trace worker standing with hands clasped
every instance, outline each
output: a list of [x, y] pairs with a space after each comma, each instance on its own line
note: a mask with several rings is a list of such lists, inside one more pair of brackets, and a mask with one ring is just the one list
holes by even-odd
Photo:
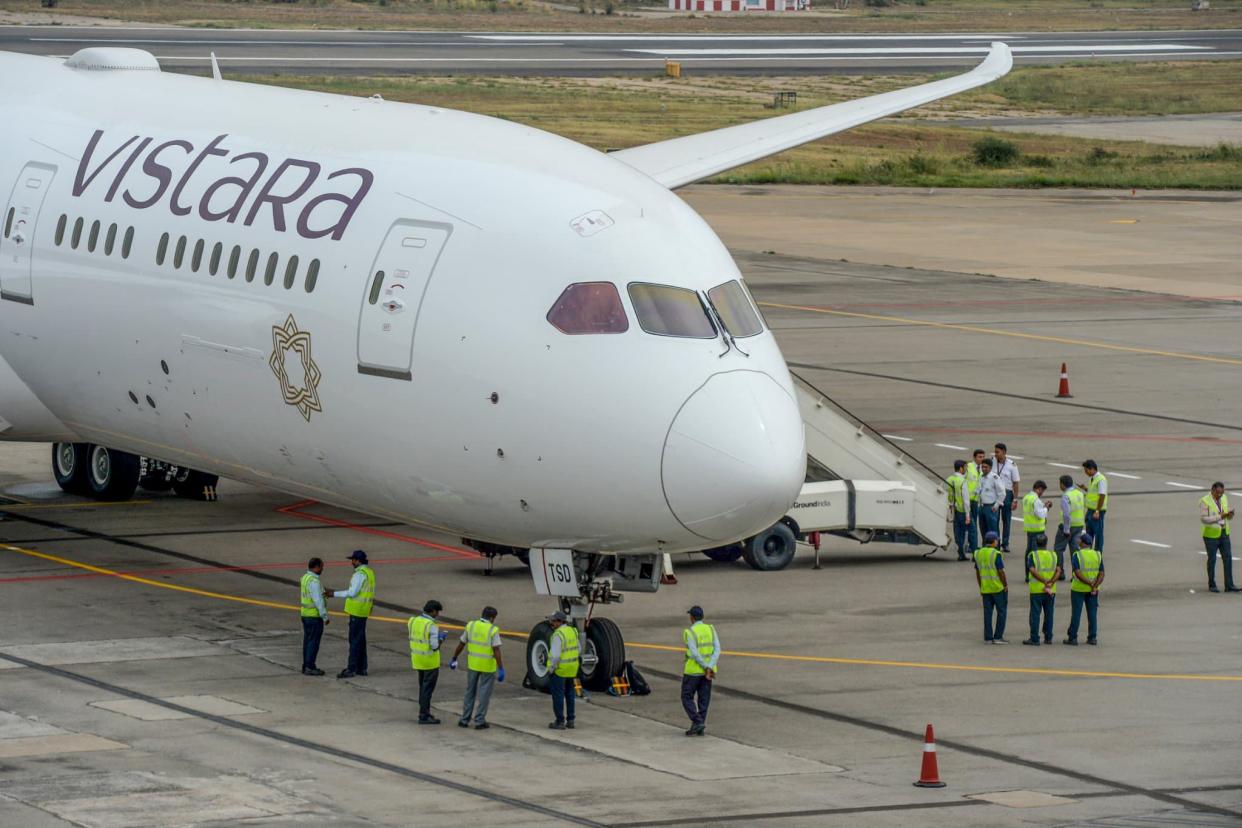
[[701, 607], [696, 605], [687, 610], [691, 623], [690, 627], [683, 630], [683, 640], [686, 649], [682, 683], [682, 705], [691, 721], [691, 727], [684, 733], [688, 736], [702, 736], [705, 732], [705, 725], [711, 697], [711, 684], [716, 675], [716, 667], [720, 652], [720, 643], [715, 628], [703, 621], [704, 613]]
[[330, 623], [324, 600], [324, 596], [320, 578], [323, 568], [323, 561], [316, 556], [308, 561], [308, 570], [301, 578], [300, 589], [301, 617], [304, 635], [303, 640], [302, 675], [322, 676], [325, 672], [315, 666], [325, 626]]
[[448, 633], [438, 628], [437, 619], [444, 607], [435, 599], [425, 602], [422, 614], [410, 618], [407, 624], [408, 628], [412, 668], [417, 672], [419, 691], [419, 704], [418, 725], [439, 725], [441, 720], [430, 713], [431, 702], [437, 684], [441, 661], [440, 649]]
[[1085, 605], [1087, 613], [1088, 630], [1087, 645], [1097, 645], [1098, 596], [1099, 588], [1104, 579], [1104, 566], [1101, 553], [1093, 548], [1093, 538], [1084, 532], [1078, 539], [1078, 550], [1072, 553], [1072, 565], [1074, 577], [1071, 585], [1072, 613], [1071, 620], [1064, 643], [1073, 646], [1078, 644], [1077, 637], [1082, 611]]
[[[1008, 587], [1003, 558], [997, 546], [999, 537], [996, 531], [988, 531], [984, 539], [984, 545], [974, 552], [976, 576], [983, 604], [985, 644], [1008, 644], [1004, 637], [1007, 615]], [[993, 624], [993, 612], [995, 612], [995, 628]]]
[[1207, 560], [1207, 569], [1210, 592], [1219, 592], [1215, 578], [1215, 561], [1219, 551], [1221, 557], [1224, 571], [1226, 592], [1240, 592], [1235, 584], [1232, 571], [1231, 522], [1234, 516], [1234, 510], [1230, 508], [1228, 497], [1223, 482], [1214, 482], [1210, 492], [1200, 500], [1200, 516]]
[[483, 609], [480, 618], [466, 624], [449, 665], [450, 669], [455, 670], [462, 650], [467, 648], [468, 662], [467, 684], [463, 704], [463, 711], [457, 725], [463, 728], [469, 727], [473, 715], [476, 730], [489, 729], [486, 716], [495, 682], [504, 682], [505, 674], [501, 652], [501, 640], [499, 629], [494, 622], [499, 612], [495, 608], [488, 606]]
[[1027, 562], [1030, 596], [1030, 638], [1023, 641], [1023, 644], [1036, 646], [1040, 644], [1040, 619], [1043, 614], [1043, 631], [1044, 643], [1052, 644], [1053, 620], [1057, 587], [1057, 581], [1061, 568], [1057, 566], [1055, 553], [1045, 548], [1048, 540], [1044, 534], [1037, 537], [1037, 549], [1027, 554]]
[[554, 721], [548, 725], [551, 730], [575, 729], [575, 688], [572, 684], [579, 671], [579, 636], [576, 627], [568, 622], [568, 615], [559, 611], [547, 619], [553, 628], [550, 644], [548, 668], [550, 672], [550, 690], [552, 698]]
[[344, 609], [349, 617], [348, 637], [349, 651], [347, 666], [336, 677], [343, 678], [368, 675], [366, 626], [373, 607], [376, 579], [373, 570], [369, 567], [366, 553], [362, 550], [355, 550], [348, 558], [355, 569], [347, 590], [328, 591], [328, 597], [345, 597]]

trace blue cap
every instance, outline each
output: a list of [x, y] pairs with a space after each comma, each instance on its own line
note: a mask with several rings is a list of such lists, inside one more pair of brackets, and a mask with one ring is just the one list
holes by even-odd
[[357, 560], [365, 563], [369, 560], [365, 551], [358, 549], [360, 550], [354, 550], [347, 558], [347, 560]]
[[995, 541], [999, 540], [999, 536], [997, 532], [993, 531], [988, 531], [984, 537], [985, 542], [991, 541]]
[[703, 610], [700, 606], [696, 605], [689, 608], [687, 612], [690, 616], [696, 619], [701, 619], [705, 615]]
[[1079, 535], [1079, 539], [1078, 541], [1080, 548], [1089, 546], [1093, 546], [1094, 540], [1093, 536], [1085, 532], [1084, 532]]

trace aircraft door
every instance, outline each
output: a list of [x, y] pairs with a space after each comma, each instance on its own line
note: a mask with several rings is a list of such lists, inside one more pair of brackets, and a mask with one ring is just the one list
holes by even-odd
[[0, 236], [0, 298], [25, 304], [33, 304], [32, 283], [32, 249], [39, 214], [56, 172], [56, 167], [47, 164], [32, 162], [24, 166], [15, 183], [3, 216], [3, 232]]
[[389, 230], [366, 282], [360, 313], [358, 343], [358, 373], [407, 380], [412, 380], [412, 348], [417, 321], [424, 295], [441, 252], [452, 231], [452, 225], [411, 220], [398, 220]]

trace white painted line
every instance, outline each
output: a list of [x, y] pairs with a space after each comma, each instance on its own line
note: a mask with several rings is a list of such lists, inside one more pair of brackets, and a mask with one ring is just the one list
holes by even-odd
[[887, 439], [900, 441], [907, 442], [913, 442], [913, 438], [904, 437], [895, 435], [885, 434], [880, 435]]
[[1166, 481], [1166, 485], [1179, 488], [1188, 489], [1192, 489], [1196, 490], [1201, 489], [1204, 487], [1170, 481]]
[[1022, 460], [1026, 459], [1023, 455], [1010, 454], [1006, 454], [1008, 459], [1018, 460]]
[[1047, 465], [1060, 468], [1071, 469], [1076, 469], [1080, 467], [1068, 464], [1049, 462]]
[[[873, 47], [819, 48], [719, 48], [689, 49], [685, 48], [663, 49], [626, 49], [629, 52], [689, 57], [703, 56], [784, 55], [814, 56], [819, 55], [875, 55], [880, 54], [889, 56], [950, 54], [959, 55], [988, 53], [990, 46], [974, 46], [944, 47]], [[1146, 50], [1162, 50], [1174, 52], [1211, 51], [1211, 47], [1170, 44], [1087, 44], [1083, 45], [1043, 46], [1011, 46], [1012, 53], [1073, 54], [1121, 53], [1142, 52]]]
[[1171, 545], [1138, 539], [1131, 539], [1131, 542], [1137, 544], [1153, 547], [1166, 549], [1171, 548]]
[[[1201, 550], [1197, 550], [1198, 554], [1206, 557], [1207, 553], [1205, 550], [1199, 549]], [[1231, 560], [1237, 561], [1242, 560], [1238, 556], [1233, 556]]]
[[1112, 471], [1105, 473], [1109, 476], [1112, 476], [1127, 479], [1137, 480], [1141, 480], [1142, 478], [1138, 476]]
[[965, 447], [949, 444], [937, 443], [936, 442], [935, 446], [943, 448], [955, 450], [965, 451], [968, 449]]

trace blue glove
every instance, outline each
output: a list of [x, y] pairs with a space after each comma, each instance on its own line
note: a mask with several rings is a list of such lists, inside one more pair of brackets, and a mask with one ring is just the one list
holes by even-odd
[[439, 640], [442, 644], [447, 638], [449, 632], [441, 630], [438, 635]]
[[503, 683], [505, 679], [505, 669], [502, 667], [498, 669], [497, 677], [497, 681]]
[[456, 670], [458, 665], [457, 659], [452, 659], [449, 663], [449, 670]]

